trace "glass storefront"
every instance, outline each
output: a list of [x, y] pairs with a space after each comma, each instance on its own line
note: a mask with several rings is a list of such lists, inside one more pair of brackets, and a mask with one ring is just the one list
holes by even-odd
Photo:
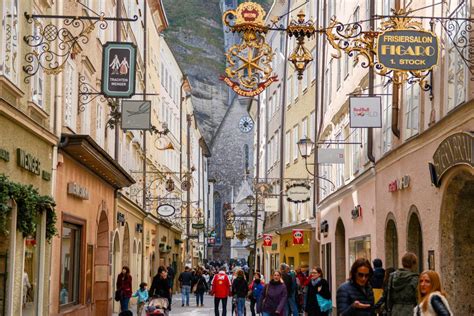
[[370, 237], [369, 235], [367, 236], [363, 236], [349, 239], [349, 267], [351, 267], [355, 260], [359, 258], [365, 258], [371, 261], [371, 244]]

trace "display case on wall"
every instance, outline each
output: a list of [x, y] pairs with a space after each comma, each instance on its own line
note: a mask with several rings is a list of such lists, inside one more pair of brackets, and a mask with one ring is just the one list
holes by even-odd
[[371, 261], [371, 246], [370, 235], [367, 235], [349, 239], [349, 268], [357, 258], [365, 258]]

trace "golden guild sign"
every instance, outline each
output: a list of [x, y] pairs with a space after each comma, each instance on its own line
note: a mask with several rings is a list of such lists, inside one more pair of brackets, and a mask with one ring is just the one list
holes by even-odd
[[273, 82], [277, 81], [277, 75], [272, 75], [273, 71], [271, 64], [274, 54], [271, 46], [266, 43], [264, 36], [268, 31], [268, 27], [264, 25], [265, 12], [259, 4], [251, 2], [244, 2], [238, 6], [237, 10], [229, 10], [224, 13], [223, 18], [223, 23], [234, 33], [236, 32], [242, 35], [242, 43], [231, 46], [226, 54], [227, 64], [228, 65], [225, 71], [226, 75], [220, 78], [238, 94], [242, 96], [252, 97], [258, 95]]

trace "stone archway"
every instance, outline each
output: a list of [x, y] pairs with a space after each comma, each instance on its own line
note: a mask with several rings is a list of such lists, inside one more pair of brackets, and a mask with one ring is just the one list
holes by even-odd
[[129, 230], [128, 223], [125, 223], [123, 240], [122, 249], [122, 266], [128, 266], [130, 269], [130, 235]]
[[343, 223], [340, 217], [337, 222], [335, 234], [335, 265], [336, 289], [340, 285], [345, 282], [346, 278], [346, 259], [345, 232], [345, 228]]
[[472, 228], [472, 223], [474, 223], [474, 174], [472, 170], [465, 169], [457, 172], [447, 183], [443, 198], [440, 215], [440, 243], [442, 246], [438, 255], [443, 286], [449, 295], [450, 305], [454, 315], [474, 315], [474, 232]]
[[398, 268], [398, 238], [396, 225], [394, 219], [389, 219], [386, 224], [385, 237], [385, 267], [387, 268], [389, 267]]
[[95, 314], [98, 315], [109, 315], [109, 247], [109, 227], [107, 213], [103, 210], [100, 215], [97, 232], [97, 237], [96, 250], [94, 260], [94, 292]]
[[423, 269], [423, 241], [421, 225], [418, 214], [418, 209], [414, 205], [410, 207], [407, 235], [407, 246], [406, 248], [408, 252], [413, 252], [418, 258], [418, 265], [417, 272], [420, 273]]

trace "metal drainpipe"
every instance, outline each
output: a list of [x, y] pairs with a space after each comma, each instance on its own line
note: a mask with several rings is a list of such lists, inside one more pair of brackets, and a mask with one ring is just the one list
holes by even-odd
[[[190, 255], [189, 246], [190, 224], [190, 185], [187, 191], [187, 197], [186, 202], [187, 200], [186, 211], [186, 235], [187, 233], [186, 240], [186, 253], [188, 258]], [[187, 113], [187, 169], [187, 174], [191, 175], [190, 158], [190, 135], [191, 119], [191, 115]], [[190, 182], [190, 176], [186, 177], [186, 181]], [[191, 265], [192, 263], [192, 256], [191, 259]]]
[[[116, 124], [115, 129], [115, 138], [114, 157], [117, 162], [118, 162], [119, 156], [119, 149], [120, 133], [118, 124]], [[118, 20], [116, 22], [116, 41], [119, 42], [121, 41], [121, 22]], [[122, 1], [124, 0], [117, 0], [116, 15], [117, 18], [119, 19], [121, 16], [121, 11]], [[119, 107], [119, 99], [115, 99], [116, 103], [115, 107], [116, 106]]]
[[[253, 278], [253, 273], [257, 267], [257, 241], [258, 219], [258, 192], [256, 189], [255, 194], [255, 204], [254, 227], [254, 245], [252, 253], [253, 255], [253, 269], [250, 270], [250, 274], [249, 279], [252, 280]], [[260, 160], [260, 95], [258, 95], [257, 104], [257, 112], [256, 116], [257, 124], [257, 134], [256, 155], [256, 180], [255, 184], [259, 184]]]
[[[143, 7], [144, 25], [143, 40], [144, 44], [143, 60], [144, 58], [144, 89], [143, 100], [146, 100], [147, 84], [147, 75], [146, 77], [147, 71], [147, 1], [144, 1]], [[146, 207], [146, 174], [147, 170], [146, 155], [147, 147], [146, 130], [144, 130], [143, 135], [143, 150], [144, 154], [143, 169], [143, 211], [146, 215], [147, 212]], [[142, 237], [141, 235], [142, 243], [142, 252], [141, 273], [142, 279], [144, 279], [145, 267], [143, 257], [144, 252], [143, 249], [145, 241], [145, 236], [144, 229], [145, 219], [143, 219], [142, 224]]]
[[[316, 63], [315, 72], [315, 102], [314, 107], [315, 113], [314, 132], [315, 138], [313, 141], [315, 142], [314, 161], [313, 160], [314, 166], [313, 172], [315, 176], [313, 179], [313, 217], [316, 218], [317, 208], [319, 201], [319, 178], [317, 177], [319, 169], [318, 167], [317, 146], [318, 125], [316, 123], [317, 119], [318, 107], [319, 91], [324, 86], [318, 83], [318, 79], [320, 75], [320, 68], [319, 59], [317, 55], [315, 62]], [[316, 25], [320, 24], [319, 12], [320, 10], [320, 1], [318, 0], [316, 2], [316, 14], [315, 12], [316, 20]], [[320, 34], [321, 33], [317, 32], [315, 41], [316, 41], [315, 45], [319, 47], [320, 38]], [[315, 232], [316, 234], [317, 228]]]
[[[367, 156], [369, 160], [373, 163], [375, 163], [375, 157], [373, 153], [373, 130], [372, 128], [368, 128], [367, 137]], [[372, 66], [370, 67], [369, 68], [369, 75], [368, 92], [370, 96], [373, 96], [374, 92], [374, 75], [373, 66]], [[371, 17], [375, 15], [375, 1], [370, 1], [370, 9], [369, 7], [370, 17]], [[375, 25], [375, 20], [371, 18], [370, 23], [370, 29], [374, 31]], [[370, 54], [373, 55], [373, 53]]]

